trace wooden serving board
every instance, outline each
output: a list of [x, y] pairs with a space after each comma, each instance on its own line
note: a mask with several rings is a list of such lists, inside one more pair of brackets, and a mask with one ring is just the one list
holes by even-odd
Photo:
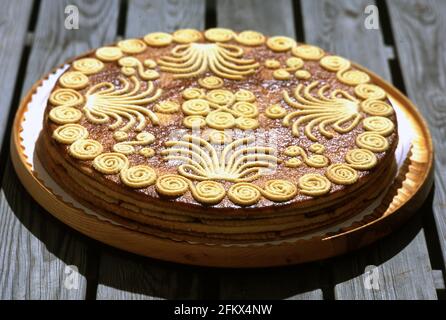
[[69, 226], [90, 237], [112, 246], [134, 253], [158, 259], [187, 264], [220, 267], [263, 267], [295, 264], [327, 258], [360, 248], [389, 234], [419, 208], [428, 195], [433, 183], [433, 149], [431, 137], [427, 125], [418, 111], [408, 98], [390, 84], [372, 72], [356, 64], [355, 67], [369, 73], [374, 82], [384, 88], [397, 106], [404, 112], [415, 134], [410, 157], [405, 176], [399, 176], [389, 190], [380, 206], [370, 215], [349, 227], [330, 234], [319, 234], [311, 238], [297, 239], [289, 242], [240, 245], [195, 244], [156, 237], [102, 220], [77, 208], [58, 197], [38, 179], [26, 157], [20, 135], [25, 113], [32, 96], [43, 80], [36, 83], [22, 101], [15, 117], [11, 139], [11, 155], [14, 167], [22, 183], [35, 200], [54, 216]]

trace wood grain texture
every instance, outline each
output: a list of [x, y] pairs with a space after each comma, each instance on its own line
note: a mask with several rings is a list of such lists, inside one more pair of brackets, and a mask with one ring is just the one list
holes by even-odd
[[200, 30], [204, 28], [205, 0], [141, 0], [129, 0], [126, 29], [125, 33], [126, 37], [141, 37], [148, 33], [157, 31], [170, 32], [180, 28], [194, 28]]
[[[412, 238], [408, 237], [406, 232], [402, 231], [393, 239], [399, 243], [407, 243], [400, 247], [401, 251], [397, 251], [384, 240], [356, 254], [336, 259], [333, 265], [333, 277], [336, 284], [334, 289], [336, 299], [435, 299], [436, 295], [424, 232], [421, 227], [421, 221], [416, 227], [418, 233]], [[349, 1], [301, 0], [306, 42], [318, 45], [327, 50], [346, 57], [367, 67], [385, 79], [390, 81], [390, 72], [387, 59], [389, 50], [384, 45], [381, 30], [367, 30], [364, 26], [364, 8], [373, 2], [366, 0]], [[364, 270], [367, 265], [377, 265], [380, 273], [385, 278], [378, 292], [366, 289], [364, 285]], [[378, 257], [387, 257], [384, 260]]]
[[[281, 269], [244, 271], [230, 270], [220, 274], [220, 297], [224, 299], [274, 298], [279, 299], [323, 299], [320, 264], [315, 263]], [[217, 26], [226, 27], [236, 30], [257, 30], [269, 35], [286, 35], [295, 38], [295, 31], [292, 2], [287, 0], [273, 1], [263, 1], [253, 0], [245, 1], [226, 0], [217, 2]]]
[[[87, 240], [49, 216], [29, 195], [21, 185], [13, 170], [10, 161], [6, 166], [0, 196], [0, 267], [0, 297], [4, 299], [85, 299], [86, 287], [85, 273], [87, 266]], [[34, 82], [55, 66], [70, 57], [86, 50], [114, 40], [115, 32], [113, 26], [117, 25], [118, 1], [66, 1], [44, 0], [41, 4], [32, 48], [27, 67], [24, 88], [24, 92], [29, 89]], [[80, 30], [68, 30], [64, 28], [65, 15], [64, 10], [68, 4], [77, 5], [80, 15]], [[75, 265], [80, 271], [78, 289], [66, 290], [64, 283], [69, 271], [66, 265]]]
[[435, 190], [432, 208], [436, 224], [443, 260], [443, 271], [446, 265], [446, 216], [445, 212], [446, 202], [446, 145], [445, 141], [446, 133], [446, 60], [444, 52], [446, 51], [446, 2], [441, 0], [417, 1], [398, 1], [387, 1], [389, 12], [392, 16], [391, 23], [401, 67], [405, 86], [408, 96], [413, 100], [428, 122], [435, 148]]
[[0, 83], [0, 92], [3, 92], [0, 96], [0, 151], [2, 147], [10, 108], [12, 100], [22, 54], [25, 45], [28, 23], [32, 7], [32, 1], [26, 0], [20, 0], [18, 1], [8, 1], [3, 3], [0, 13], [0, 37], [1, 41], [0, 50], [0, 79], [3, 79]]
[[[177, 298], [189, 299], [198, 298], [201, 292], [206, 291], [205, 287], [210, 285], [210, 281], [201, 272], [185, 271], [186, 267], [179, 265], [170, 265], [166, 268], [166, 263], [150, 259], [145, 259], [130, 255], [121, 255], [106, 249], [101, 251], [98, 279], [97, 299], [146, 299]], [[180, 28], [189, 28], [204, 29], [204, 14], [205, 4], [204, 0], [170, 1], [158, 0], [146, 1], [134, 0], [129, 2], [125, 33], [126, 37], [138, 37], [154, 31], [170, 32]]]
[[295, 30], [293, 8], [291, 0], [274, 0], [270, 1], [254, 0], [246, 0], [242, 1], [232, 0], [219, 0], [217, 3], [217, 24], [221, 27], [227, 27], [237, 31], [248, 30], [256, 30], [269, 35], [283, 35], [295, 37]]

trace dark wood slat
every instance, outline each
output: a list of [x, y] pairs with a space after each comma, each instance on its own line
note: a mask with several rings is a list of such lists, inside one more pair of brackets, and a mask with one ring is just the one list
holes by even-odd
[[[416, 232], [412, 239], [406, 227], [395, 236], [391, 245], [385, 240], [354, 254], [335, 259], [333, 265], [333, 273], [336, 284], [335, 289], [335, 299], [435, 299], [436, 295], [424, 232], [421, 227], [421, 221], [417, 221], [415, 228]], [[306, 41], [320, 46], [327, 50], [331, 51], [363, 64], [386, 79], [390, 80], [390, 72], [387, 59], [389, 51], [384, 45], [381, 30], [367, 30], [364, 26], [364, 8], [373, 2], [368, 0], [348, 1], [302, 0], [302, 8]], [[364, 285], [364, 268], [368, 265], [374, 265], [379, 266], [380, 282], [380, 291], [366, 289]], [[395, 247], [395, 241], [400, 245]]]
[[[87, 240], [49, 216], [28, 194], [22, 186], [14, 172], [9, 160], [6, 166], [0, 197], [0, 267], [0, 297], [6, 299], [10, 298], [29, 299], [84, 299], [86, 292], [86, 284], [85, 275], [87, 263]], [[28, 63], [24, 89], [29, 89], [33, 83], [52, 68], [70, 57], [106, 42], [111, 42], [115, 37], [115, 31], [113, 26], [117, 26], [118, 2], [105, 0], [89, 2], [83, 1], [63, 1], [45, 0], [41, 3], [33, 46]], [[65, 15], [64, 10], [68, 4], [74, 4], [79, 8], [80, 18], [80, 30], [68, 30], [64, 28]], [[80, 273], [78, 289], [67, 290], [64, 286], [67, 265], [75, 265]]]
[[387, 3], [392, 19], [392, 27], [396, 44], [406, 90], [408, 95], [416, 104], [429, 124], [435, 148], [435, 190], [432, 208], [435, 220], [443, 258], [443, 271], [446, 265], [446, 217], [445, 213], [446, 193], [446, 145], [444, 141], [446, 134], [446, 62], [444, 52], [446, 48], [446, 2], [441, 0], [419, 1], [399, 1], [387, 1]]
[[[276, 269], [248, 270], [228, 270], [220, 274], [220, 293], [222, 299], [276, 298], [285, 299], [323, 299], [322, 290], [323, 277], [321, 269], [319, 264], [310, 264], [308, 265]], [[269, 35], [286, 35], [294, 37], [295, 33], [292, 2], [287, 0], [273, 1], [260, 1], [256, 0], [242, 1], [217, 1], [217, 23], [219, 27], [227, 27], [236, 30], [254, 29]]]
[[[0, 92], [3, 92], [0, 96], [0, 151], [2, 148], [2, 143], [4, 139], [5, 131], [17, 76], [19, 68], [20, 61], [25, 43], [28, 23], [32, 7], [32, 1], [26, 0], [8, 1], [2, 4], [2, 9], [0, 12], [0, 37], [2, 44], [0, 47], [0, 64], [3, 68], [0, 68]], [[19, 25], [16, 21], [20, 21]]]
[[[112, 250], [106, 249], [101, 252], [98, 279], [97, 299], [145, 299], [178, 298], [188, 299], [204, 297], [205, 287], [211, 285], [212, 281], [197, 268], [189, 268], [184, 266], [167, 264], [162, 262], [119, 253]], [[126, 37], [142, 36], [152, 31], [172, 31], [179, 28], [189, 28], [204, 29], [204, 14], [205, 4], [203, 0], [173, 1], [156, 0], [152, 1], [138, 1], [129, 1], [126, 29], [125, 33]]]
[[195, 28], [199, 30], [204, 29], [205, 0], [184, 0], [180, 1], [170, 0], [130, 0], [128, 9], [126, 31], [126, 37], [141, 37], [150, 32], [162, 31], [165, 32], [171, 32], [177, 29], [186, 27], [191, 28]]
[[295, 29], [292, 2], [291, 0], [275, 0], [271, 1], [253, 0], [246, 0], [242, 1], [232, 0], [219, 0], [217, 3], [217, 22], [218, 26], [231, 28], [235, 30], [247, 30], [251, 29], [259, 31], [269, 35], [283, 35], [295, 37]]

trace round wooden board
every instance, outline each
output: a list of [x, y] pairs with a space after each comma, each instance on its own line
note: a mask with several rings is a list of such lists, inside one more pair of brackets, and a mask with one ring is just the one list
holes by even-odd
[[389, 192], [380, 208], [380, 215], [374, 215], [364, 222], [332, 235], [321, 235], [308, 239], [299, 239], [292, 242], [284, 242], [277, 244], [222, 245], [194, 244], [160, 238], [119, 226], [100, 219], [68, 204], [52, 193], [33, 173], [32, 166], [27, 161], [21, 141], [20, 133], [24, 115], [33, 94], [43, 80], [36, 83], [23, 99], [15, 117], [11, 141], [11, 156], [14, 167], [21, 181], [33, 198], [54, 216], [69, 226], [90, 237], [112, 246], [141, 255], [169, 261], [195, 265], [223, 267], [263, 267], [295, 264], [327, 258], [360, 248], [390, 233], [419, 208], [426, 198], [433, 183], [433, 149], [431, 137], [427, 125], [414, 105], [396, 88], [365, 68], [355, 65], [355, 67], [368, 72], [376, 83], [385, 89], [395, 104], [403, 110], [415, 132], [409, 166], [401, 187], [394, 185]]

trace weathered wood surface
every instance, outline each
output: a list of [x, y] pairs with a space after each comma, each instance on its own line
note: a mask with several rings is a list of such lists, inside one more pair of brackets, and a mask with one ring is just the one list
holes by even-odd
[[389, 12], [392, 18], [391, 23], [395, 41], [398, 46], [398, 55], [407, 94], [418, 107], [429, 125], [435, 148], [435, 190], [432, 208], [443, 260], [443, 270], [445, 270], [446, 262], [446, 216], [445, 212], [446, 202], [446, 145], [445, 141], [446, 133], [446, 62], [444, 53], [446, 49], [446, 2], [441, 0], [417, 1], [399, 1], [388, 1]]
[[[220, 272], [220, 298], [227, 299], [271, 298], [284, 299], [322, 299], [322, 282], [324, 278], [320, 264], [314, 263], [303, 266], [257, 270], [229, 270]], [[293, 9], [291, 1], [264, 1], [254, 0], [246, 1], [226, 0], [217, 2], [217, 23], [219, 27], [227, 27], [236, 30], [258, 30], [269, 35], [282, 35], [295, 36], [295, 28], [293, 16]]]
[[286, 35], [291, 37], [295, 37], [295, 29], [293, 5], [291, 0], [275, 0], [271, 1], [251, 0], [238, 1], [236, 0], [219, 0], [217, 3], [217, 23], [219, 27], [227, 27], [238, 31], [247, 30], [256, 30], [264, 33], [268, 35]]
[[[85, 275], [87, 268], [87, 239], [55, 220], [31, 198], [20, 183], [9, 160], [5, 166], [0, 197], [0, 265], [2, 269], [0, 273], [0, 299], [85, 299], [87, 286]], [[86, 50], [114, 40], [115, 34], [114, 28], [117, 24], [118, 2], [105, 0], [92, 2], [43, 0], [40, 5], [32, 49], [27, 65], [23, 93], [30, 88], [33, 83], [52, 68], [65, 60]], [[80, 30], [68, 30], [64, 28], [65, 15], [64, 10], [68, 4], [77, 5], [80, 16]], [[80, 276], [72, 281], [78, 281], [78, 288], [68, 289], [63, 285], [71, 272], [68, 268], [72, 264], [80, 271]], [[20, 5], [18, 1], [11, 1], [10, 5]], [[20, 25], [16, 20], [15, 25]]]
[[[204, 297], [204, 293], [212, 285], [212, 281], [206, 276], [206, 272], [199, 272], [200, 268], [187, 267], [179, 265], [173, 265], [150, 259], [141, 258], [123, 254], [109, 248], [101, 249], [98, 277], [97, 299], [135, 299], [186, 298], [190, 299]], [[181, 28], [189, 28], [204, 29], [205, 13], [205, 2], [201, 0], [171, 1], [157, 0], [153, 1], [129, 1], [125, 30], [125, 37], [141, 36], [154, 31], [171, 31]]]
[[[333, 260], [332, 269], [336, 299], [436, 299], [436, 294], [425, 236], [421, 224], [418, 219], [415, 227], [417, 231], [412, 239], [406, 226], [392, 237], [393, 242], [381, 241], [359, 252], [342, 257]], [[367, 67], [381, 76], [385, 79], [390, 80], [390, 72], [388, 62], [389, 51], [384, 44], [382, 35], [380, 30], [369, 30], [364, 27], [365, 7], [373, 2], [366, 0], [351, 1], [301, 0], [306, 42], [318, 45], [325, 49], [346, 57]], [[379, 290], [369, 290], [364, 284], [364, 273], [366, 265], [376, 265], [381, 278]]]
[[9, 112], [12, 101], [20, 64], [21, 57], [25, 47], [25, 43], [28, 25], [32, 7], [32, 2], [28, 0], [21, 0], [17, 1], [9, 1], [2, 4], [2, 9], [0, 12], [0, 37], [2, 44], [0, 47], [0, 64], [3, 68], [0, 68], [0, 92], [3, 92], [0, 96], [0, 150], [2, 150], [2, 144], [7, 124]]

